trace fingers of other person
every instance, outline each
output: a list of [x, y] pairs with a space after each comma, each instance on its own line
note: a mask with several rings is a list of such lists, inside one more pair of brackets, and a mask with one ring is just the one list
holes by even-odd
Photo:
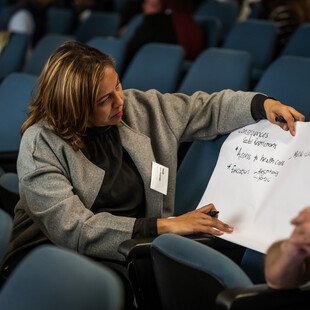
[[292, 257], [296, 260], [302, 261], [306, 258], [310, 257], [310, 243], [303, 239], [302, 235], [296, 234], [288, 239], [285, 243], [283, 250], [285, 250], [285, 255]]
[[307, 257], [310, 257], [310, 223], [309, 219], [305, 221], [302, 219], [305, 219], [307, 214], [301, 212], [299, 216], [298, 215], [296, 223], [297, 222], [296, 226], [291, 235], [287, 240], [285, 243], [284, 248], [286, 245], [287, 254], [293, 256], [297, 259], [303, 259]]
[[302, 223], [297, 225], [292, 234], [290, 238], [292, 241], [304, 244], [306, 244], [310, 245], [310, 223], [308, 222], [304, 222]]
[[303, 209], [291, 222], [292, 224], [297, 225], [302, 223], [303, 222], [308, 221], [310, 224], [310, 207], [307, 207]]
[[286, 258], [295, 262], [295, 263], [303, 261], [306, 256], [307, 258], [307, 253], [304, 251], [303, 246], [303, 245], [298, 242], [294, 242], [293, 238], [290, 238], [282, 242], [281, 246], [281, 250], [283, 254]]
[[278, 101], [273, 99], [269, 98], [264, 101], [264, 107], [266, 112], [267, 118], [270, 122], [276, 124], [282, 128], [284, 130], [289, 130], [294, 137], [295, 133], [295, 122], [298, 121], [304, 121], [305, 119], [304, 115], [299, 112], [295, 109], [289, 106], [285, 105]]

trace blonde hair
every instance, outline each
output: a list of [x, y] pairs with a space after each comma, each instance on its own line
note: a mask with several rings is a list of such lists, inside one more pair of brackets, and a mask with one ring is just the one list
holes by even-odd
[[105, 68], [109, 66], [114, 68], [114, 62], [112, 58], [96, 49], [76, 41], [68, 41], [62, 45], [51, 55], [38, 79], [33, 98], [30, 103], [29, 107], [28, 116], [21, 129], [22, 135], [27, 128], [41, 120], [45, 120], [53, 131], [59, 136], [66, 141], [76, 150], [80, 149], [84, 147], [83, 136], [88, 124], [89, 118], [92, 114], [98, 93], [100, 83], [103, 79]]

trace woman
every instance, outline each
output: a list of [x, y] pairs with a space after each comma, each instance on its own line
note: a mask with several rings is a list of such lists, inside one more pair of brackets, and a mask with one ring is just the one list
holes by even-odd
[[263, 0], [261, 2], [262, 6], [262, 10], [261, 17], [268, 19], [273, 20], [277, 26], [278, 30], [278, 52], [281, 52], [282, 49], [290, 39], [292, 34], [296, 31], [298, 27], [304, 23], [309, 22], [310, 18], [310, 0]]
[[46, 32], [46, 26], [47, 12], [50, 7], [55, 4], [55, 0], [13, 0], [2, 12], [0, 19], [0, 30], [9, 31], [15, 33], [23, 33], [28, 34], [31, 39], [31, 46], [29, 47], [34, 47], [36, 44]]
[[184, 48], [186, 58], [192, 60], [196, 58], [206, 45], [203, 31], [200, 27], [194, 20], [192, 16], [191, 2], [187, 0], [144, 0], [142, 5], [143, 15], [143, 20], [128, 43], [126, 50], [125, 64], [128, 65], [130, 61], [137, 51], [144, 45], [148, 43], [155, 42], [178, 44]]
[[[183, 94], [162, 94], [154, 90], [143, 92], [136, 90], [123, 90], [111, 58], [97, 50], [81, 43], [72, 41], [64, 44], [51, 55], [40, 76], [30, 105], [28, 117], [22, 127], [22, 137], [17, 166], [20, 183], [20, 201], [16, 204], [12, 239], [6, 257], [3, 274], [6, 278], [23, 256], [39, 244], [51, 243], [68, 248], [103, 262], [113, 262], [121, 265], [124, 258], [118, 252], [118, 245], [129, 238], [148, 237], [169, 232], [184, 235], [196, 233], [208, 233], [218, 235], [232, 232], [233, 228], [216, 217], [209, 216], [208, 212], [217, 210], [212, 204], [177, 217], [171, 217], [173, 214], [178, 145], [183, 141], [191, 141], [197, 139], [211, 139], [218, 135], [252, 123], [266, 116], [273, 124], [277, 115], [284, 117], [287, 122], [277, 124], [294, 134], [294, 121], [303, 120], [303, 116], [295, 110], [263, 95], [249, 92], [235, 92], [228, 90], [212, 94], [198, 92], [189, 97]], [[152, 172], [152, 165], [156, 168], [156, 162], [170, 169], [162, 171], [169, 174], [166, 185], [160, 184], [168, 193], [163, 195], [163, 189], [152, 185], [157, 176]]]

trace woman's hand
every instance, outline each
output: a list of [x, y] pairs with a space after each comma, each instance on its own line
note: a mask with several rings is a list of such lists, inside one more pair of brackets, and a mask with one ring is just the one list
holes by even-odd
[[157, 226], [158, 234], [169, 233], [173, 233], [181, 235], [186, 235], [200, 233], [207, 233], [217, 235], [221, 235], [225, 233], [231, 233], [234, 228], [226, 224], [221, 221], [216, 217], [212, 217], [207, 214], [210, 211], [216, 211], [216, 210], [213, 204], [209, 204], [200, 208], [186, 213], [180, 216], [172, 218], [158, 219], [157, 222]]
[[[305, 119], [304, 115], [303, 115], [293, 108], [289, 106], [287, 106], [276, 100], [268, 98], [264, 102], [264, 108], [266, 112], [267, 118], [270, 122], [276, 124], [286, 131], [289, 130], [292, 136], [296, 135], [295, 134], [295, 122], [298, 121], [304, 121]], [[275, 121], [277, 116], [280, 117], [284, 117], [282, 118], [286, 121], [284, 122]]]

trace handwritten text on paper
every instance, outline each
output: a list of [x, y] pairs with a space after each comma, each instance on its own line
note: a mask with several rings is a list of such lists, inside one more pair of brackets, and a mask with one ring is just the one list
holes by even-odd
[[234, 242], [261, 252], [265, 252], [272, 242], [289, 236], [293, 228], [290, 224], [290, 220], [297, 215], [299, 211], [310, 204], [310, 123], [296, 122], [296, 137], [292, 136], [287, 132], [265, 120], [258, 123], [239, 129], [230, 134], [223, 145], [214, 171], [207, 188], [198, 206], [199, 207], [212, 202], [220, 212], [219, 219], [235, 227], [234, 233], [222, 235], [224, 239]]

